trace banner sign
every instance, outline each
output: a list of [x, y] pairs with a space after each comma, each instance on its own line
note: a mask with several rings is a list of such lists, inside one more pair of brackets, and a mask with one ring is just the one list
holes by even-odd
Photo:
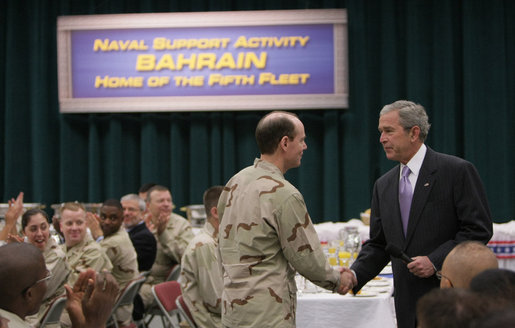
[[295, 10], [291, 11], [227, 12], [77, 16], [58, 17], [58, 54], [60, 111], [65, 113], [108, 112], [179, 111], [343, 108], [347, 107], [347, 55], [343, 46], [346, 42], [346, 19], [344, 10]]

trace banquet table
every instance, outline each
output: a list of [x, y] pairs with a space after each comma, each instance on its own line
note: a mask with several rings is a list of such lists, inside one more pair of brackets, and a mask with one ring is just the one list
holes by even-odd
[[[495, 254], [498, 260], [500, 268], [507, 269], [515, 271], [515, 220], [504, 223], [493, 223], [493, 235], [487, 246], [490, 247]], [[354, 226], [358, 229], [362, 242], [366, 241], [369, 237], [369, 233], [370, 227], [362, 222], [361, 220], [354, 219], [347, 222], [325, 222], [315, 225], [315, 228], [321, 241], [329, 242], [339, 238], [339, 231], [348, 226]]]
[[392, 279], [387, 279], [388, 283], [388, 287], [371, 287], [367, 286], [363, 288], [361, 294], [355, 295], [340, 295], [335, 293], [325, 292], [318, 288], [316, 292], [311, 292], [299, 291], [297, 299], [296, 324], [296, 328], [311, 328], [315, 327], [334, 328], [342, 327], [363, 328], [374, 328], [378, 327], [385, 328], [396, 328], [395, 313], [392, 294], [393, 287], [392, 284]]

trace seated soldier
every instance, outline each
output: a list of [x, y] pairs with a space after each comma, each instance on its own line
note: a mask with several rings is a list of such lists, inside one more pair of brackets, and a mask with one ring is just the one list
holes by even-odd
[[[100, 209], [100, 216], [99, 220], [90, 212], [87, 213], [87, 217], [88, 225], [94, 238], [98, 241], [113, 265], [112, 274], [117, 281], [121, 291], [127, 286], [130, 281], [139, 276], [136, 252], [125, 229], [122, 227], [123, 219], [123, 211], [121, 203], [116, 199], [110, 199], [105, 201]], [[116, 310], [116, 316], [120, 327], [130, 326], [131, 322], [133, 305], [126, 305]]]
[[[52, 301], [65, 293], [64, 285], [67, 281], [70, 273], [70, 269], [64, 252], [54, 239], [50, 237], [49, 222], [46, 212], [40, 209], [30, 209], [23, 214], [22, 219], [22, 231], [28, 241], [39, 249], [43, 254], [47, 268], [50, 272], [52, 276], [47, 283], [47, 291], [43, 299], [43, 301], [37, 314], [26, 317], [26, 321], [38, 328], [41, 319], [46, 312]], [[59, 328], [59, 325], [54, 326]]]
[[482, 271], [494, 268], [498, 268], [498, 262], [494, 253], [485, 245], [477, 241], [464, 241], [456, 246], [446, 257], [443, 263], [441, 272], [437, 272], [437, 277], [441, 278], [440, 285], [441, 288], [469, 288], [472, 278]]
[[180, 279], [182, 295], [190, 311], [197, 326], [201, 327], [210, 328], [221, 327], [221, 299], [223, 284], [222, 276], [219, 264], [217, 258], [217, 252], [219, 220], [217, 206], [220, 195], [223, 190], [223, 186], [214, 186], [205, 191], [203, 197], [203, 201], [207, 217], [206, 222], [201, 232], [195, 236], [189, 244], [182, 258], [181, 265], [181, 279]]
[[136, 321], [141, 319], [145, 310], [155, 305], [155, 301], [151, 291], [153, 285], [166, 281], [167, 277], [174, 266], [180, 264], [181, 259], [185, 249], [193, 237], [191, 225], [186, 219], [172, 212], [173, 208], [172, 197], [168, 188], [158, 185], [151, 188], [148, 192], [146, 201], [148, 213], [146, 223], [150, 230], [154, 235], [157, 241], [157, 249], [156, 258], [149, 275], [140, 290], [139, 296], [135, 300], [135, 305], [133, 317]]
[[[77, 280], [80, 273], [88, 269], [92, 269], [99, 273], [106, 269], [110, 273], [112, 269], [112, 264], [102, 248], [92, 238], [87, 232], [86, 219], [86, 212], [82, 204], [75, 202], [67, 202], [62, 205], [60, 209], [60, 220], [59, 218], [60, 229], [64, 236], [65, 242], [62, 246], [67, 256], [71, 272], [68, 281], [68, 285], [73, 285]], [[61, 320], [62, 327], [69, 327], [71, 323], [66, 311], [64, 311]]]
[[[11, 243], [0, 248], [0, 308], [0, 328], [32, 328], [24, 319], [28, 316], [37, 313], [47, 289], [47, 282], [52, 277], [45, 264], [44, 258], [40, 250], [30, 243]], [[103, 328], [112, 310], [118, 291], [117, 283], [109, 273], [96, 274], [92, 269], [88, 269], [79, 275], [73, 289], [66, 285], [67, 302], [66, 308], [70, 314], [73, 324], [72, 328]]]
[[60, 209], [60, 228], [64, 236], [65, 242], [63, 246], [67, 256], [69, 265], [71, 269], [71, 273], [68, 282], [72, 286], [77, 279], [80, 272], [92, 267], [97, 273], [106, 270], [110, 272], [112, 269], [112, 265], [109, 259], [99, 245], [92, 238], [87, 232], [86, 219], [86, 211], [82, 204], [75, 202], [67, 202], [62, 205]]
[[472, 323], [483, 316], [487, 306], [483, 301], [480, 296], [466, 289], [460, 288], [446, 288], [442, 289], [434, 289], [422, 296], [418, 301], [416, 305], [417, 325], [418, 328], [456, 328], [471, 327]]

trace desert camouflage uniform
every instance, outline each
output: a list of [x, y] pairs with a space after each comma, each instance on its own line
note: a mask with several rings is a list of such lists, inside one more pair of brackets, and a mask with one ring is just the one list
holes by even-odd
[[[43, 253], [47, 269], [51, 272], [52, 276], [47, 282], [47, 290], [40, 308], [37, 314], [25, 317], [25, 320], [35, 327], [39, 327], [39, 322], [47, 310], [53, 300], [59, 296], [65, 294], [64, 284], [67, 282], [70, 270], [65, 253], [51, 236], [48, 240]], [[59, 327], [58, 323], [57, 325], [48, 325], [48, 327]]]
[[[100, 273], [104, 268], [110, 272], [112, 271], [112, 265], [108, 257], [98, 243], [93, 240], [89, 234], [86, 234], [84, 240], [66, 251], [67, 259], [68, 257], [68, 263], [71, 269], [71, 273], [68, 280], [68, 285], [73, 286], [79, 275], [83, 271], [89, 268], [91, 268]], [[62, 246], [65, 251], [67, 248], [65, 244]]]
[[[127, 232], [121, 227], [116, 233], [115, 233], [103, 239], [100, 244], [113, 265], [112, 274], [113, 276], [119, 284], [120, 291], [121, 293], [130, 281], [139, 276], [137, 259], [137, 255], [132, 243]], [[117, 319], [121, 324], [123, 326], [130, 324], [133, 306], [132, 303], [119, 308], [116, 312]]]
[[183, 297], [198, 327], [211, 328], [221, 327], [221, 298], [223, 283], [219, 265], [217, 258], [217, 252], [218, 236], [213, 226], [207, 221], [200, 233], [195, 236], [188, 246], [183, 256], [181, 264], [181, 276], [180, 283]]
[[264, 328], [295, 327], [296, 293], [295, 270], [317, 285], [330, 290], [335, 290], [339, 283], [339, 272], [331, 268], [325, 257], [300, 192], [286, 180], [280, 170], [272, 164], [256, 158], [253, 166], [244, 169], [234, 176], [226, 185], [219, 201], [218, 209], [221, 219], [219, 241], [219, 248], [223, 270], [224, 288], [222, 296], [222, 324], [226, 327], [255, 327]]
[[149, 275], [140, 290], [140, 295], [143, 301], [145, 309], [155, 304], [151, 289], [152, 286], [165, 281], [172, 267], [176, 264], [180, 264], [183, 253], [187, 246], [194, 236], [189, 221], [181, 216], [174, 213], [172, 213], [164, 231], [158, 236], [156, 231], [152, 231], [157, 241], [157, 247], [156, 258]]
[[2, 309], [0, 309], [0, 327], [3, 328], [32, 328], [30, 324], [23, 320], [17, 315], [15, 314]]

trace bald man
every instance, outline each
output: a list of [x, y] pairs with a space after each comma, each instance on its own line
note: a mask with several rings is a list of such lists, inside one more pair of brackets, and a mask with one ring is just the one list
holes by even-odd
[[324, 255], [301, 193], [285, 179], [284, 174], [290, 169], [300, 166], [303, 153], [307, 148], [303, 123], [296, 115], [286, 112], [272, 112], [261, 119], [257, 126], [255, 134], [261, 157], [254, 160], [254, 164], [242, 170], [230, 179], [224, 188], [218, 204], [218, 212], [220, 219], [219, 253], [223, 271], [224, 286], [222, 294], [222, 326], [231, 328], [242, 327], [258, 327], [295, 328], [296, 292], [295, 277], [296, 271], [320, 287], [345, 294], [355, 282], [352, 273], [341, 279], [341, 274], [330, 266]]
[[496, 257], [490, 248], [479, 242], [475, 241], [466, 241], [457, 245], [446, 257], [443, 263], [441, 272], [437, 273], [441, 280], [440, 283], [440, 288], [469, 288], [471, 280], [478, 274], [488, 269], [494, 269], [498, 268], [498, 262]]
[[[28, 243], [10, 243], [0, 248], [0, 328], [31, 328], [33, 327], [23, 320], [29, 315], [34, 314], [38, 311], [47, 289], [46, 282], [51, 276], [46, 267], [42, 253], [37, 247]], [[73, 288], [66, 286], [68, 299], [66, 306], [71, 318], [74, 328], [105, 328], [105, 323], [111, 312], [119, 290], [117, 283], [110, 273], [97, 274], [93, 269], [88, 269], [80, 274]]]
[[0, 248], [0, 327], [18, 328], [19, 327], [31, 327], [24, 320], [26, 316], [37, 313], [47, 289], [46, 282], [50, 276], [45, 264], [43, 256], [40, 250], [31, 244], [25, 243], [11, 243], [1, 247]]

